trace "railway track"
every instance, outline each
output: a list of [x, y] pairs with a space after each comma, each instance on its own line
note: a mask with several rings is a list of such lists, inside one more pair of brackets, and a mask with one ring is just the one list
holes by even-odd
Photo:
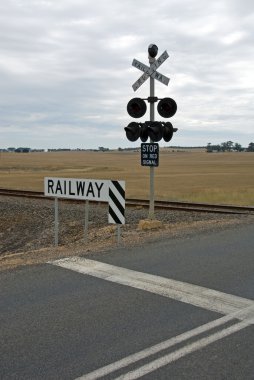
[[[246, 206], [224, 205], [202, 203], [198, 203], [170, 201], [155, 201], [155, 208], [160, 209], [193, 212], [219, 213], [226, 214], [254, 214], [254, 207]], [[46, 197], [43, 192], [20, 190], [6, 189], [0, 188], [0, 195], [5, 196], [10, 196], [31, 198], [42, 199], [53, 199], [50, 197]], [[135, 199], [126, 199], [126, 205], [134, 207], [142, 207], [149, 208], [149, 200]], [[79, 203], [84, 201], [65, 199], [61, 200], [75, 203]], [[93, 201], [93, 203], [99, 203], [94, 201]]]

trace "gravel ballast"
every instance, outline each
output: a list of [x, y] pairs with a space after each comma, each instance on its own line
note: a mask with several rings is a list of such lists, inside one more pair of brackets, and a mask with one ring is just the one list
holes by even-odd
[[[27, 252], [50, 248], [54, 248], [54, 200], [31, 199], [18, 197], [0, 196], [0, 257], [21, 252]], [[147, 219], [148, 209], [140, 207], [126, 207], [126, 224], [121, 227], [121, 245], [140, 244], [145, 240], [159, 237], [169, 237], [184, 236], [194, 230], [197, 234], [201, 231], [230, 226], [237, 223], [246, 223], [249, 219], [253, 221], [253, 216], [194, 212], [159, 210], [155, 211], [156, 219], [162, 222], [162, 227], [154, 230], [140, 230], [138, 227], [140, 220]], [[108, 224], [108, 204], [89, 204], [89, 226], [87, 238], [84, 242], [85, 203], [72, 203], [59, 201], [59, 246], [83, 249], [85, 251], [104, 248], [116, 244], [116, 226]]]

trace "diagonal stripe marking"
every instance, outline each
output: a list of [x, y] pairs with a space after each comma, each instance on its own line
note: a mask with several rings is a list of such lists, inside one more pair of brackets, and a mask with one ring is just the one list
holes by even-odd
[[131, 270], [79, 257], [70, 258], [53, 261], [52, 264], [68, 269], [116, 283], [147, 291], [153, 293], [209, 310], [223, 314], [230, 314], [254, 305], [254, 301], [203, 287], [157, 276]]
[[[122, 198], [125, 199], [125, 182], [123, 181], [111, 181], [112, 183], [120, 194], [121, 194]], [[112, 190], [113, 192], [113, 189]]]
[[110, 204], [112, 201], [116, 206], [122, 215], [124, 215], [125, 211], [124, 207], [122, 205], [119, 201], [118, 199], [112, 191], [113, 190], [109, 189], [109, 193], [110, 201], [109, 199]]
[[117, 224], [123, 224], [122, 222], [112, 208], [109, 205], [109, 222], [113, 222], [112, 221]]

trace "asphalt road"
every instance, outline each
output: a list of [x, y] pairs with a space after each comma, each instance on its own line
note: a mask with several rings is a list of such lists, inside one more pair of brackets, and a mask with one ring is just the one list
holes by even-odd
[[254, 379], [254, 274], [254, 224], [246, 226], [198, 235], [189, 238], [165, 240], [138, 248], [117, 249], [101, 254], [86, 256], [89, 260], [80, 259], [22, 268], [0, 274], [0, 379], [83, 379], [189, 379]]

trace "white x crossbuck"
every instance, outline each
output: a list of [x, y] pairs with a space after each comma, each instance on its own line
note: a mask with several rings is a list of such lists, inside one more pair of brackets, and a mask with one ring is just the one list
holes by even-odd
[[169, 78], [163, 75], [156, 71], [159, 66], [169, 57], [169, 56], [166, 50], [162, 54], [150, 67], [146, 65], [135, 59], [133, 60], [132, 65], [133, 66], [144, 72], [144, 73], [132, 86], [134, 91], [135, 91], [150, 77], [151, 77], [166, 85], [168, 85], [169, 81]]

